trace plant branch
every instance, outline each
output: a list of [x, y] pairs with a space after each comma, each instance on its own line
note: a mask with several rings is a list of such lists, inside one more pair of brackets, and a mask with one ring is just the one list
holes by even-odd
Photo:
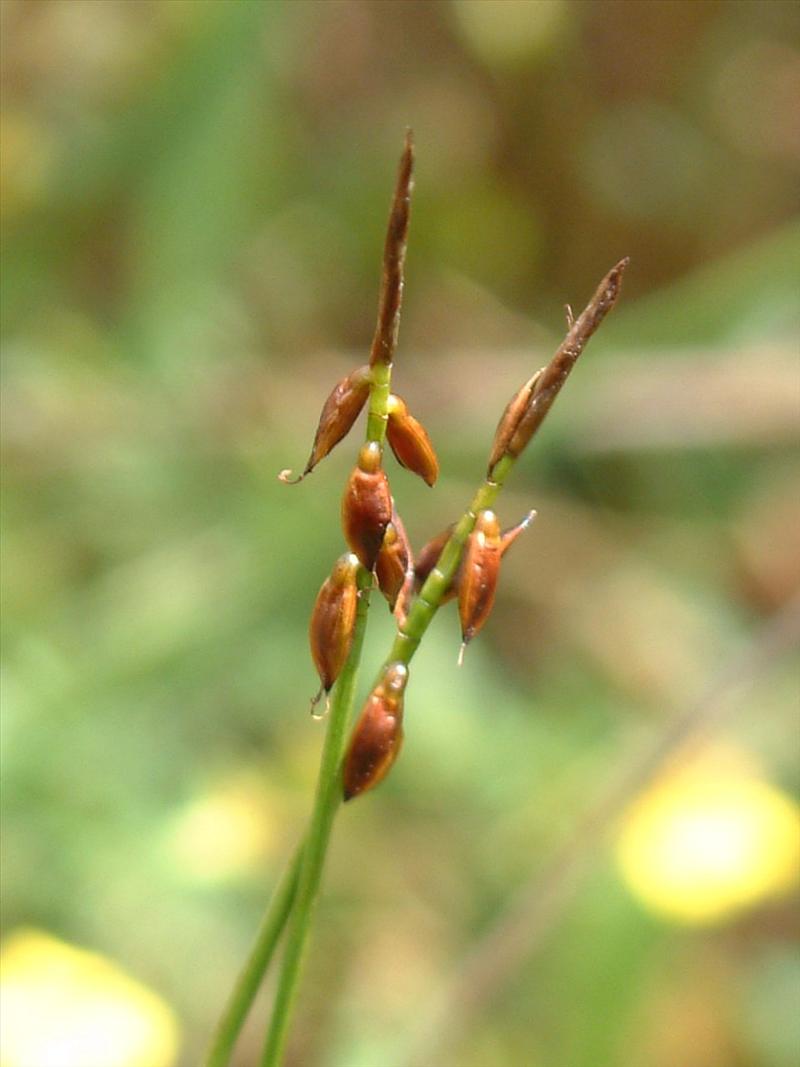
[[530, 380], [531, 389], [521, 405], [513, 412], [514, 417], [510, 422], [506, 418], [513, 400], [501, 419], [493, 446], [487, 477], [455, 527], [438, 560], [415, 600], [405, 621], [399, 628], [387, 662], [409, 663], [446, 592], [455, 578], [467, 540], [474, 527], [479, 512], [492, 507], [517, 459], [546, 416], [588, 341], [618, 299], [623, 274], [629, 262], [625, 257], [606, 274], [578, 319], [570, 319], [567, 335], [548, 364]]
[[297, 847], [277, 886], [259, 927], [254, 944], [232, 991], [216, 1029], [204, 1062], [204, 1067], [226, 1067], [234, 1046], [257, 992], [293, 905], [303, 852], [302, 841]]

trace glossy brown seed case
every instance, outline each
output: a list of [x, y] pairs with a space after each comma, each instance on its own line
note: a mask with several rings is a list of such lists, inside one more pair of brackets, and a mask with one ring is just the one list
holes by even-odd
[[408, 676], [407, 667], [401, 663], [393, 663], [388, 666], [381, 680], [369, 696], [353, 732], [343, 768], [343, 799], [348, 800], [374, 787], [385, 778], [399, 754], [403, 738], [402, 724], [403, 696]]
[[381, 447], [375, 442], [369, 442], [361, 448], [357, 465], [351, 473], [344, 491], [341, 511], [343, 532], [348, 545], [369, 572], [374, 569], [386, 529], [392, 517], [392, 501], [387, 477], [381, 466], [382, 458]]
[[348, 657], [352, 643], [358, 600], [357, 577], [359, 562], [356, 556], [347, 552], [337, 560], [330, 574], [320, 589], [312, 612], [309, 630], [310, 649], [321, 683], [321, 692], [328, 693], [338, 677]]
[[465, 647], [480, 630], [491, 612], [494, 602], [502, 553], [502, 540], [498, 520], [493, 511], [486, 510], [479, 513], [474, 530], [467, 543], [459, 578], [458, 596], [462, 636], [461, 661]]
[[433, 486], [438, 478], [439, 468], [437, 456], [429, 437], [422, 424], [409, 413], [406, 404], [399, 396], [391, 395], [388, 401], [388, 419], [386, 433], [387, 439], [398, 462], [404, 467], [421, 477], [429, 486]]
[[352, 427], [368, 397], [370, 388], [370, 367], [365, 365], [355, 370], [336, 385], [324, 403], [310, 455], [302, 474], [295, 478], [291, 478], [291, 471], [281, 471], [280, 479], [289, 484], [296, 484], [312, 471], [319, 461], [327, 455], [346, 435]]

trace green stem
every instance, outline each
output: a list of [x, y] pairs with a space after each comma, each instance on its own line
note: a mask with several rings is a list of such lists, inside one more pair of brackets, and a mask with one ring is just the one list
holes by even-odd
[[340, 771], [353, 701], [357, 672], [363, 646], [372, 576], [362, 569], [359, 573], [360, 598], [351, 654], [333, 692], [328, 725], [320, 766], [315, 800], [303, 854], [295, 900], [290, 919], [285, 951], [262, 1063], [267, 1067], [273, 1067], [281, 1062], [294, 1000], [297, 991], [303, 957], [319, 888], [334, 817], [342, 799]]
[[223, 1067], [227, 1064], [245, 1019], [249, 1011], [293, 905], [303, 853], [302, 841], [297, 847], [277, 886], [259, 927], [254, 945], [233, 989], [213, 1037], [203, 1067]]
[[368, 441], [374, 441], [383, 446], [385, 438], [388, 415], [387, 411], [392, 369], [392, 364], [377, 363], [371, 367], [371, 385], [366, 436]]
[[415, 600], [405, 621], [399, 628], [387, 662], [401, 662], [407, 665], [411, 660], [423, 636], [440, 605], [443, 597], [456, 575], [467, 540], [474, 527], [478, 513], [492, 507], [507, 477], [515, 462], [515, 458], [507, 454], [495, 465], [491, 479], [487, 478], [456, 525], [437, 562]]

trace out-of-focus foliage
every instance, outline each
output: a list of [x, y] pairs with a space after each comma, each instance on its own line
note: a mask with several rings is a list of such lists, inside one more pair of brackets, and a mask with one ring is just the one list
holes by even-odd
[[[181, 1053], [169, 1053], [171, 1029], [145, 1064], [195, 1064], [276, 876], [306, 817], [322, 732], [306, 712], [316, 682], [305, 637], [315, 591], [342, 548], [337, 502], [354, 454], [349, 440], [294, 491], [274, 475], [303, 461], [327, 390], [368, 351], [386, 212], [405, 125], [415, 128], [418, 168], [396, 384], [437, 444], [444, 473], [433, 493], [397, 468], [392, 487], [416, 547], [460, 513], [483, 471], [493, 428], [507, 396], [546, 359], [562, 329], [564, 301], [577, 306], [621, 254], [632, 256], [621, 304], [591, 346], [501, 501], [504, 525], [536, 506], [540, 517], [506, 560], [496, 612], [457, 672], [458, 620], [444, 609], [411, 669], [404, 754], [382, 790], [344, 810], [336, 831], [291, 1061], [321, 1067], [389, 1067], [466, 952], [552, 853], [640, 736], [654, 736], [799, 588], [800, 467], [791, 446], [797, 430], [799, 8], [788, 3], [361, 2], [5, 0], [2, 10], [4, 817], [3, 907], [12, 970], [27, 926], [67, 961], [114, 961], [139, 983], [113, 985], [134, 1013], [145, 984], [180, 1017]], [[726, 826], [741, 848], [702, 913], [665, 849], [622, 833], [620, 867], [608, 849], [541, 948], [493, 997], [488, 1011], [469, 1015], [447, 1062], [457, 1066], [716, 1067], [723, 1062], [785, 1067], [796, 1062], [798, 962], [791, 952], [792, 785], [796, 775], [797, 674], [783, 658], [745, 689], [717, 742], [738, 755], [725, 772]], [[650, 911], [655, 862], [713, 925], [673, 926], [679, 902]], [[366, 648], [364, 687], [386, 649], [390, 621], [377, 603]], [[29, 996], [52, 987], [54, 962], [37, 951], [23, 960]], [[655, 814], [669, 844], [669, 812], [705, 811], [680, 792]], [[239, 1065], [255, 1063], [264, 1005], [240, 1046]], [[3, 1030], [2, 1067], [27, 1067], [23, 1055]], [[752, 889], [740, 908], [728, 907], [738, 877]], [[64, 991], [78, 1004], [79, 980], [64, 971]]]

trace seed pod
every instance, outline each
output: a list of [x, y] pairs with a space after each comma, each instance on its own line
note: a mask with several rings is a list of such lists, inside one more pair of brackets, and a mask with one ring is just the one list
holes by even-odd
[[602, 280], [583, 312], [575, 319], [571, 307], [567, 309], [568, 333], [549, 363], [527, 382], [508, 404], [499, 423], [490, 457], [488, 471], [490, 478], [496, 464], [503, 455], [519, 456], [541, 424], [588, 341], [615, 304], [620, 292], [622, 278], [629, 262], [626, 256], [610, 270]]
[[359, 559], [351, 553], [345, 553], [336, 561], [330, 575], [323, 584], [316, 599], [309, 627], [309, 636], [311, 653], [321, 681], [321, 688], [312, 702], [312, 712], [323, 693], [327, 695], [338, 677], [350, 653], [355, 625], [358, 599], [357, 578]]
[[350, 430], [367, 399], [370, 388], [370, 368], [365, 364], [337, 383], [323, 406], [310, 456], [303, 472], [297, 478], [291, 478], [291, 470], [284, 470], [279, 475], [280, 480], [288, 484], [296, 484], [312, 471], [319, 461], [327, 455]]
[[494, 468], [508, 449], [509, 444], [517, 427], [529, 404], [542, 370], [541, 368], [527, 381], [523, 385], [507, 404], [498, 424], [489, 460], [487, 473], [490, 478]]
[[[453, 531], [452, 524], [428, 542], [417, 555], [414, 562], [414, 589], [418, 593], [427, 578], [436, 565], [443, 550]], [[455, 595], [455, 587], [451, 585], [440, 603], [444, 603]]]
[[380, 446], [375, 442], [367, 442], [360, 451], [357, 465], [353, 470], [348, 480], [342, 500], [342, 523], [345, 540], [365, 568], [371, 572], [374, 568], [386, 529], [392, 517], [392, 501], [387, 477], [381, 466], [382, 454]]
[[388, 416], [386, 435], [393, 452], [400, 464], [418, 475], [431, 487], [435, 484], [439, 471], [438, 460], [428, 435], [421, 423], [410, 414], [405, 403], [399, 396], [390, 395], [387, 406]]
[[475, 528], [468, 541], [464, 555], [458, 584], [459, 610], [462, 632], [462, 642], [459, 658], [459, 665], [462, 661], [466, 646], [480, 630], [488, 618], [494, 602], [502, 553], [501, 533], [496, 515], [490, 510], [479, 512]]
[[397, 608], [404, 619], [413, 578], [411, 549], [405, 529], [396, 510], [393, 508], [392, 519], [387, 528], [376, 562], [376, 575], [379, 588], [387, 600], [393, 613]]
[[408, 677], [407, 666], [398, 662], [387, 667], [381, 680], [369, 696], [354, 730], [344, 762], [343, 777], [343, 791], [345, 801], [376, 786], [387, 774], [396, 759], [401, 747], [403, 738], [402, 724], [403, 706], [403, 696]]

